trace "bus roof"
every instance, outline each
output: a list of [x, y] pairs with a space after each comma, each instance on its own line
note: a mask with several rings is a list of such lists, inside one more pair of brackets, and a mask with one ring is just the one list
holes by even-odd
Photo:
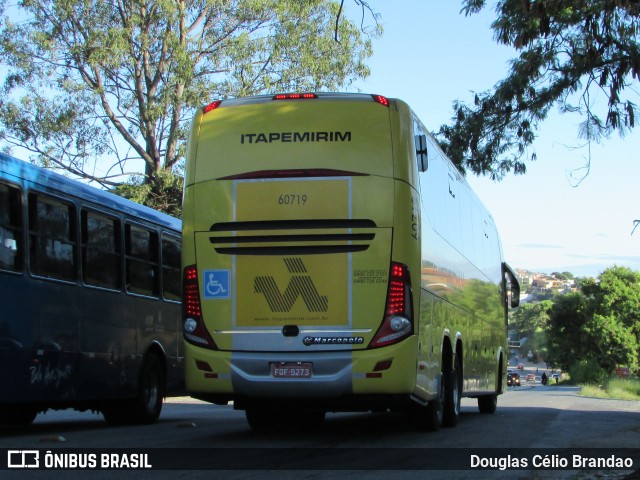
[[[301, 101], [314, 99], [325, 100], [359, 102], [373, 102], [383, 103], [391, 100], [380, 95], [359, 93], [318, 92], [312, 93], [301, 93], [279, 94], [260, 95], [243, 97], [219, 100], [211, 103], [209, 106], [216, 104], [216, 106], [238, 106], [262, 103], [273, 101]], [[209, 107], [204, 107], [205, 111]]]
[[0, 172], [7, 178], [14, 177], [16, 182], [20, 184], [27, 183], [38, 186], [44, 190], [51, 189], [119, 211], [131, 217], [135, 217], [179, 231], [181, 230], [181, 220], [148, 207], [69, 178], [8, 155], [0, 153]]

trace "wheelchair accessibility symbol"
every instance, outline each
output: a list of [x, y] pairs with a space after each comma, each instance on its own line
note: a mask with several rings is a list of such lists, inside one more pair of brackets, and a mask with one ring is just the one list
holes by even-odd
[[208, 299], [229, 299], [229, 270], [204, 270], [204, 297]]

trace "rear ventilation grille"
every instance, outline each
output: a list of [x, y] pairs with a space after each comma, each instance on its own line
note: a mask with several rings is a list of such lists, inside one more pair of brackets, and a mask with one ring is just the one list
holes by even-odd
[[361, 219], [347, 220], [301, 220], [233, 222], [217, 223], [211, 226], [210, 231], [214, 234], [209, 238], [217, 253], [232, 255], [290, 255], [346, 253], [367, 250], [375, 236], [376, 222]]

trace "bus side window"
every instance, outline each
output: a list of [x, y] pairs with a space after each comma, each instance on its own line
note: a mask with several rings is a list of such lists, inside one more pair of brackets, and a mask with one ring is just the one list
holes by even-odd
[[163, 281], [163, 297], [166, 299], [179, 301], [181, 298], [181, 245], [180, 240], [168, 238], [163, 236], [162, 241], [162, 259]]
[[126, 277], [127, 291], [133, 293], [150, 296], [159, 296], [158, 236], [155, 232], [139, 227], [131, 225], [126, 225], [125, 233], [126, 249]]
[[121, 284], [120, 263], [120, 224], [118, 220], [92, 211], [83, 210], [81, 219], [83, 280], [84, 284], [114, 289], [119, 289]]
[[15, 271], [21, 271], [23, 267], [23, 252], [22, 229], [22, 206], [20, 190], [18, 188], [4, 184], [0, 184], [0, 269]]
[[75, 208], [70, 204], [39, 194], [31, 193], [29, 197], [29, 215], [30, 265], [31, 272], [37, 275], [63, 280], [72, 281], [76, 280], [75, 255], [76, 247]]

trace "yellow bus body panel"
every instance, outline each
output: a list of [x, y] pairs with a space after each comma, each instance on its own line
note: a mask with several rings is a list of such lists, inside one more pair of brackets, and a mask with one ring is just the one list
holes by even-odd
[[[223, 401], [250, 398], [329, 399], [386, 395], [419, 398], [421, 403], [432, 400], [439, 390], [444, 351], [464, 357], [463, 395], [476, 396], [501, 392], [506, 340], [500, 273], [501, 251], [493, 221], [440, 150], [429, 143], [429, 169], [418, 172], [415, 141], [424, 129], [404, 102], [392, 99], [387, 107], [373, 101], [370, 96], [327, 94], [316, 100], [273, 101], [264, 97], [231, 101], [205, 114], [199, 111], [193, 119], [185, 176], [183, 231], [183, 265], [197, 265], [203, 323], [216, 345], [216, 350], [185, 342], [186, 387], [195, 396]], [[413, 302], [413, 334], [397, 343], [379, 348], [369, 348], [384, 318], [391, 261], [408, 266]], [[312, 365], [312, 374], [305, 378], [275, 378], [274, 365]]]

